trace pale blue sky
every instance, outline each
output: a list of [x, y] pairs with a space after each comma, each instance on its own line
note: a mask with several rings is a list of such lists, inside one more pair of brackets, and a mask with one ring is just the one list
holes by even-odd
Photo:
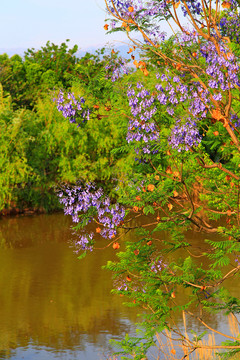
[[[81, 50], [91, 47], [97, 48], [107, 44], [115, 46], [129, 43], [126, 35], [122, 33], [115, 33], [108, 36], [103, 27], [105, 23], [105, 19], [107, 15], [105, 11], [105, 4], [104, 0], [2, 0], [0, 14], [0, 49], [15, 49], [20, 48], [25, 49], [34, 47], [39, 48], [44, 45], [49, 41], [59, 45], [67, 39], [71, 39], [70, 46], [77, 44]], [[166, 23], [162, 30], [172, 33]]]
[[70, 45], [77, 44], [81, 50], [89, 47], [97, 47], [109, 43], [114, 44], [114, 40], [122, 40], [127, 42], [126, 37], [122, 34], [118, 34], [106, 35], [106, 31], [103, 28], [106, 15], [105, 10], [104, 0], [1, 0], [0, 21], [0, 48], [26, 48], [33, 47], [38, 48], [44, 45], [48, 41], [58, 44], [65, 41], [68, 37], [71, 41]]

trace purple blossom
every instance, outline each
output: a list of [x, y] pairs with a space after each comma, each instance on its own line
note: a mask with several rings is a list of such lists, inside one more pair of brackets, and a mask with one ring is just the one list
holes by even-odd
[[173, 108], [167, 108], [166, 111], [167, 111], [169, 115], [174, 115], [174, 111]]
[[164, 261], [161, 259], [156, 259], [151, 262], [150, 267], [151, 271], [157, 274], [158, 273], [162, 271], [166, 266], [166, 264], [162, 262]]
[[[146, 144], [147, 143], [158, 139], [159, 134], [156, 127], [155, 123], [152, 119], [154, 115], [157, 111], [155, 104], [155, 98], [151, 95], [149, 90], [145, 89], [142, 84], [143, 83], [138, 83], [136, 88], [141, 90], [137, 92], [129, 86], [128, 92], [129, 104], [131, 112], [134, 117], [133, 119], [130, 119], [129, 124], [127, 136], [127, 141], [130, 142], [135, 141], [139, 142], [141, 141]], [[144, 144], [144, 153], [148, 153], [149, 150], [147, 148]]]
[[[85, 225], [84, 218], [82, 219], [82, 214], [87, 214], [91, 210], [91, 214], [89, 221], [93, 221], [94, 219], [93, 213], [91, 209], [95, 209], [96, 217], [97, 221], [102, 225], [101, 235], [106, 238], [110, 239], [117, 233], [116, 229], [125, 216], [125, 209], [117, 203], [112, 204], [109, 198], [105, 196], [102, 189], [97, 189], [95, 185], [88, 182], [85, 186], [77, 185], [71, 188], [67, 187], [58, 193], [60, 203], [64, 204], [64, 211], [65, 215], [71, 215], [73, 222]], [[91, 250], [93, 247], [93, 233], [88, 233], [83, 229], [78, 237], [80, 238], [75, 244], [77, 251], [84, 250]]]
[[213, 97], [214, 100], [218, 101], [222, 100], [222, 94], [220, 93], [216, 94], [214, 94]]
[[[220, 30], [222, 35], [225, 36], [229, 37], [230, 39], [236, 43], [240, 43], [240, 20], [239, 13], [235, 12], [232, 9], [228, 10], [224, 10], [225, 14], [226, 15], [222, 17], [220, 21]], [[236, 4], [237, 5], [235, 1], [232, 1], [232, 7], [236, 8]]]
[[184, 150], [188, 151], [192, 146], [198, 146], [201, 141], [201, 137], [194, 121], [190, 118], [188, 118], [186, 122], [182, 123], [181, 124], [181, 119], [177, 121], [175, 126], [172, 130], [172, 133], [169, 139], [169, 142], [171, 146], [179, 151], [179, 152]]
[[69, 92], [66, 96], [62, 90], [60, 90], [57, 99], [53, 99], [53, 101], [57, 102], [57, 107], [58, 111], [62, 113], [64, 117], [69, 119], [70, 123], [77, 123], [78, 118], [79, 119], [83, 122], [90, 119], [90, 110], [84, 106], [85, 102], [85, 100], [83, 97], [79, 97], [76, 99], [74, 94]]
[[111, 78], [111, 81], [114, 82], [125, 74], [128, 74], [129, 70], [127, 67], [127, 62], [123, 59], [120, 57], [116, 58], [118, 59], [111, 59], [111, 62], [104, 67], [106, 68], [104, 69], [109, 70], [107, 76], [106, 74], [106, 78]]

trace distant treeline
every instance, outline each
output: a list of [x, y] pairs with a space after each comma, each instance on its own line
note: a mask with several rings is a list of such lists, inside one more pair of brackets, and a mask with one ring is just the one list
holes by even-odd
[[[114, 154], [110, 151], [117, 144], [121, 145], [125, 140], [127, 121], [125, 117], [112, 111], [112, 103], [117, 109], [117, 103], [126, 101], [121, 93], [121, 86], [115, 84], [106, 77], [108, 72], [105, 66], [117, 61], [118, 54], [102, 49], [93, 54], [87, 53], [81, 59], [75, 56], [78, 49], [77, 44], [70, 50], [67, 44], [63, 43], [59, 46], [48, 42], [41, 50], [29, 49], [22, 59], [18, 54], [10, 57], [6, 54], [0, 55], [0, 212], [7, 213], [10, 209], [15, 211], [32, 210], [51, 211], [60, 208], [54, 188], [60, 187], [62, 183], [75, 183], [78, 179], [82, 180], [102, 182], [105, 186], [121, 175], [120, 166], [124, 166], [126, 157], [132, 158], [127, 154]], [[73, 124], [69, 123], [57, 109], [53, 98], [57, 96], [60, 89], [71, 91], [82, 96], [87, 95], [89, 107], [96, 107], [94, 121], [88, 121], [82, 129]]]

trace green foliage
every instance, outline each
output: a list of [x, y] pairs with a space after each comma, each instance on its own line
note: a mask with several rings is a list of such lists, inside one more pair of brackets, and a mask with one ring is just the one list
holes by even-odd
[[0, 131], [1, 135], [0, 148], [0, 186], [1, 190], [0, 197], [0, 210], [7, 204], [8, 206], [14, 199], [12, 196], [13, 188], [18, 184], [27, 182], [30, 169], [27, 163], [25, 148], [28, 139], [25, 139], [24, 132], [22, 127], [23, 121], [23, 110], [13, 113], [10, 106], [9, 99], [3, 98], [3, 93], [1, 83], [0, 85]]
[[[122, 358], [120, 359], [129, 359], [129, 354], [131, 354], [132, 355], [134, 359], [139, 360], [143, 359], [143, 356], [145, 356], [148, 350], [155, 343], [151, 340], [147, 340], [145, 336], [141, 337], [137, 337], [129, 336], [129, 334], [126, 334], [124, 340], [122, 340], [121, 345], [121, 351], [114, 353], [117, 355], [124, 355], [120, 357]], [[115, 346], [119, 346], [119, 342], [112, 340], [109, 341]]]
[[1, 166], [1, 209], [8, 206], [24, 208], [28, 207], [37, 208], [41, 207], [48, 211], [59, 207], [54, 188], [62, 182], [74, 183], [78, 180], [103, 182], [117, 176], [119, 165], [116, 165], [121, 161], [118, 157], [111, 154], [111, 150], [116, 142], [121, 140], [117, 127], [112, 123], [113, 117], [107, 117], [95, 124], [89, 122], [84, 129], [78, 129], [63, 118], [50, 98], [46, 98], [38, 102], [35, 112], [24, 110], [3, 109], [0, 114], [1, 138], [0, 156]]
[[[111, 81], [106, 79], [106, 65], [112, 58], [116, 60], [118, 55], [106, 55], [104, 49], [98, 51], [94, 54], [87, 54], [80, 59], [75, 59], [76, 46], [71, 50], [67, 50], [67, 45], [63, 43], [60, 47], [48, 44], [39, 51], [30, 50], [26, 53], [24, 62], [19, 56], [14, 56], [10, 59], [5, 55], [0, 56], [5, 66], [0, 74], [4, 75], [10, 65], [14, 65], [19, 76], [24, 73], [25, 81], [23, 89], [14, 87], [19, 85], [19, 78], [5, 77], [5, 89], [16, 89], [10, 91], [11, 96], [5, 95], [3, 86], [0, 87], [0, 104], [1, 108], [0, 117], [1, 134], [0, 151], [1, 170], [0, 181], [2, 190], [0, 196], [0, 210], [7, 208], [17, 208], [21, 210], [25, 208], [42, 209], [49, 211], [56, 209], [60, 206], [55, 193], [55, 187], [62, 183], [74, 183], [79, 179], [87, 182], [92, 181], [102, 184], [111, 194], [112, 188], [111, 182], [123, 176], [126, 167], [130, 168], [134, 158], [128, 150], [122, 153], [111, 151], [117, 146], [122, 146], [126, 135], [127, 127], [127, 119], [121, 115], [126, 102], [122, 94], [122, 84], [113, 85]], [[49, 94], [50, 89], [57, 85], [72, 86], [71, 90], [82, 96], [87, 96], [88, 106], [98, 105], [99, 109], [93, 115], [94, 121], [87, 122], [85, 128], [78, 128], [67, 120], [57, 111], [56, 106], [52, 99], [57, 96], [57, 90]], [[29, 95], [29, 103], [34, 104], [34, 110], [21, 108]], [[121, 110], [112, 109], [112, 103]], [[75, 65], [79, 76], [74, 75]], [[71, 72], [70, 76], [65, 75], [67, 70]], [[25, 92], [25, 86], [29, 93]]]
[[49, 42], [39, 50], [29, 49], [25, 52], [24, 58], [22, 58], [18, 55], [14, 55], [10, 59], [7, 54], [0, 55], [0, 82], [3, 86], [4, 94], [9, 94], [12, 98], [12, 102], [14, 110], [23, 107], [30, 109], [33, 109], [40, 97], [41, 97], [51, 89], [63, 87], [68, 88], [72, 85], [69, 79], [69, 75], [74, 73], [76, 65], [79, 60], [75, 55], [78, 49], [76, 44], [72, 49], [68, 49], [67, 39], [65, 44], [64, 42], [59, 46]]

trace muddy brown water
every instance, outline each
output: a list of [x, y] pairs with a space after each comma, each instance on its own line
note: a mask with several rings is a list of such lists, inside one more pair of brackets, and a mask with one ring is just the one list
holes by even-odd
[[[11, 359], [18, 360], [22, 359], [45, 360], [61, 359], [68, 360], [85, 360], [105, 359], [112, 350], [109, 344], [109, 338], [120, 339], [127, 333], [134, 334], [136, 328], [135, 324], [138, 320], [137, 314], [139, 310], [122, 306], [123, 299], [111, 294], [112, 284], [111, 274], [100, 268], [108, 261], [116, 258], [115, 251], [111, 248], [91, 253], [80, 262], [69, 243], [72, 233], [70, 228], [71, 218], [59, 213], [51, 215], [38, 215], [6, 218], [0, 220], [0, 359]], [[219, 316], [211, 319], [211, 325], [223, 331], [227, 328], [227, 319]], [[239, 296], [239, 286], [233, 279], [228, 283], [233, 295]], [[202, 327], [189, 319], [188, 327], [200, 332]], [[196, 241], [204, 241], [202, 235], [195, 233]], [[106, 245], [102, 240], [100, 247]], [[188, 294], [180, 294], [183, 298]]]

